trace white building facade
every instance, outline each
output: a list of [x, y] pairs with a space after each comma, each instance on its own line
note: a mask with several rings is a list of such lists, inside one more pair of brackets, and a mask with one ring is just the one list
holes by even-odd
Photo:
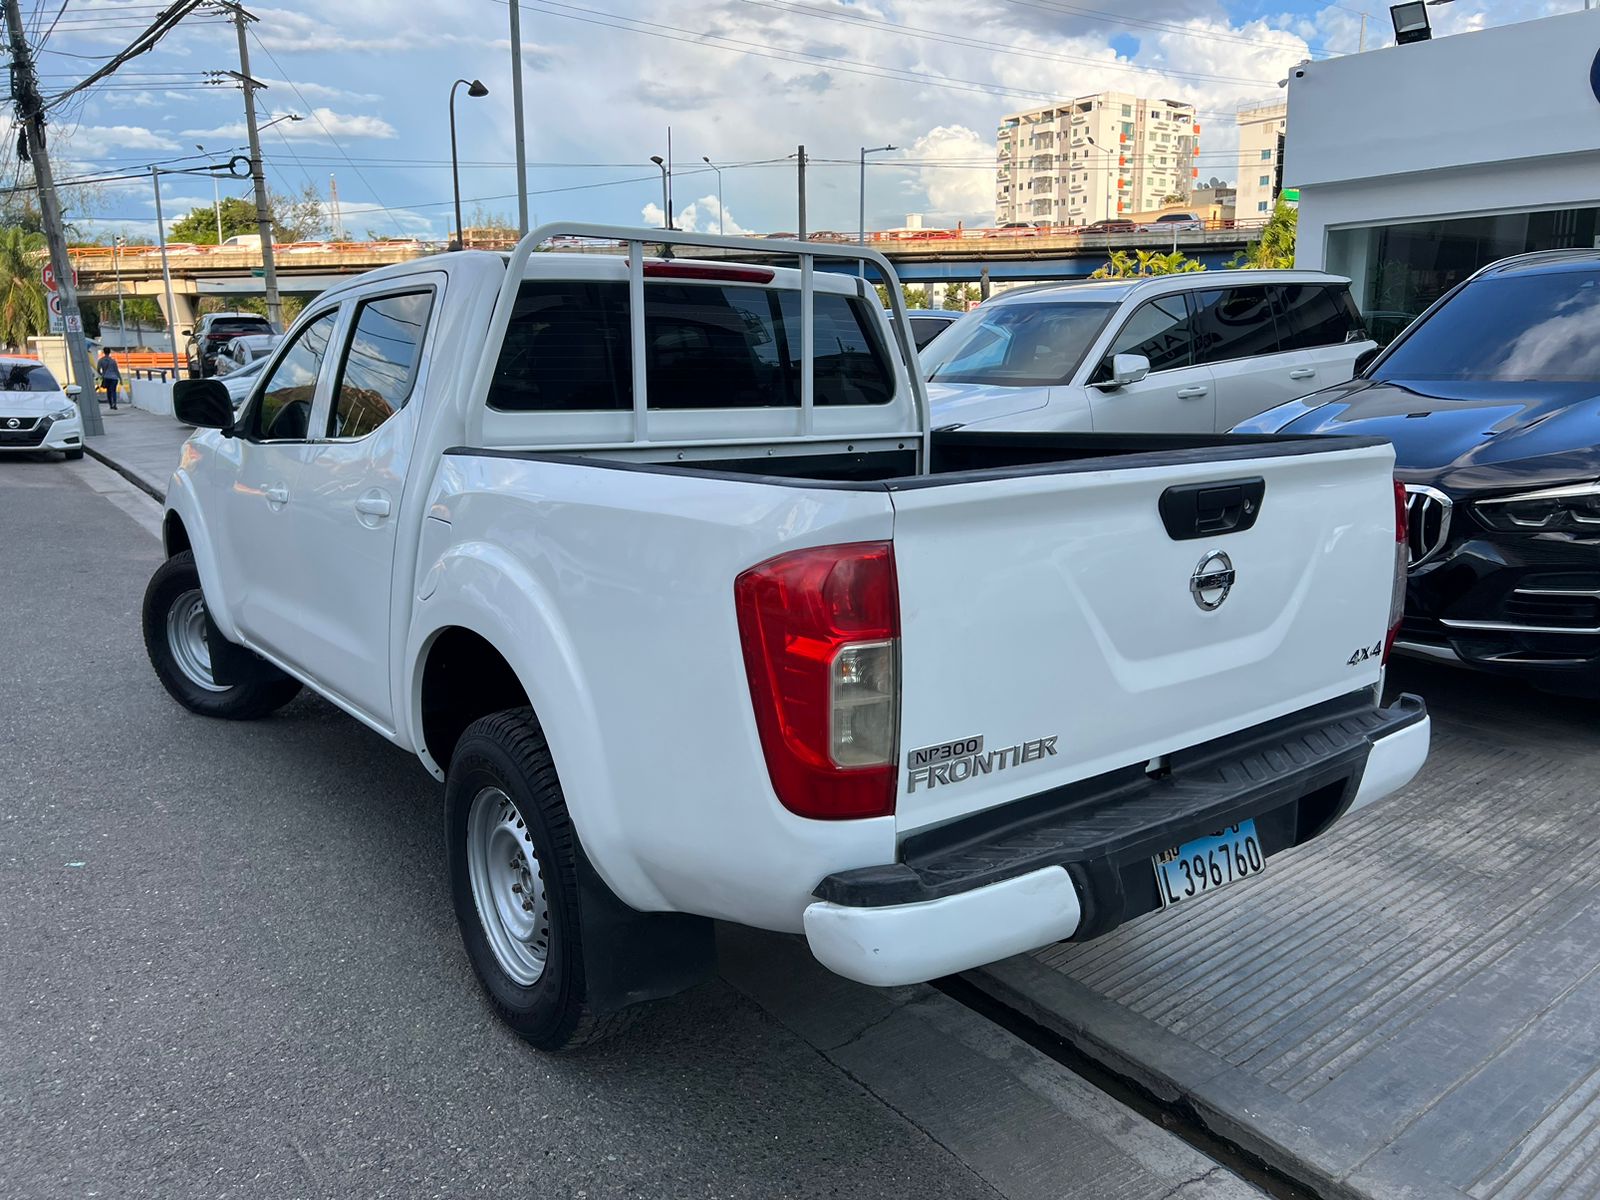
[[1159, 208], [1168, 195], [1187, 196], [1195, 182], [1200, 131], [1193, 106], [1179, 101], [1142, 98], [1110, 91], [1005, 116], [997, 130], [996, 224], [1015, 222], [1084, 225], [1110, 217]]
[[1600, 228], [1600, 10], [1587, 10], [1302, 65], [1291, 72], [1284, 184], [1300, 190], [1296, 265], [1344, 273], [1353, 279], [1352, 293], [1376, 334], [1383, 338], [1485, 263], [1528, 250], [1596, 246]]
[[1235, 215], [1241, 221], [1262, 220], [1271, 215], [1280, 182], [1280, 159], [1286, 131], [1287, 101], [1280, 100], [1267, 104], [1254, 104], [1239, 110], [1236, 117], [1239, 131], [1239, 158]]

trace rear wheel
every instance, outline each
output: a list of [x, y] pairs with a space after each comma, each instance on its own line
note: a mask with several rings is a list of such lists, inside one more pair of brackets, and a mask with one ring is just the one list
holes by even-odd
[[591, 1043], [630, 1024], [635, 1009], [604, 1015], [594, 1012], [585, 975], [576, 840], [547, 744], [530, 708], [495, 713], [468, 726], [457, 745], [446, 778], [447, 849], [453, 905], [469, 959], [497, 1014], [520, 1036], [541, 1050], [560, 1051]]
[[220, 684], [214, 678], [204, 598], [191, 551], [183, 551], [164, 562], [155, 572], [147, 588], [143, 609], [143, 631], [147, 652], [155, 672], [172, 697], [189, 710], [212, 717], [243, 720], [264, 716], [285, 704], [300, 691], [300, 683], [274, 671], [266, 678], [235, 684]]

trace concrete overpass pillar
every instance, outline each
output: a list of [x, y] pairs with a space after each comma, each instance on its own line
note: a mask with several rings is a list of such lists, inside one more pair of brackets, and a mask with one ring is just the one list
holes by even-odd
[[180, 331], [185, 328], [192, 328], [197, 319], [197, 296], [174, 291], [173, 298], [175, 310], [169, 313], [165, 294], [158, 293], [156, 299], [164, 319], [177, 337], [181, 353], [183, 339]]
[[991, 290], [990, 273], [988, 265], [984, 265], [981, 270], [980, 279], [980, 294], [981, 300], [986, 300], [990, 298]]

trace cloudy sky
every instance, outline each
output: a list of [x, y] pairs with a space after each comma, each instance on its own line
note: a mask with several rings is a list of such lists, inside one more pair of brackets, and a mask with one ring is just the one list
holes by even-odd
[[[794, 151], [803, 142], [810, 157], [809, 228], [850, 230], [856, 226], [858, 148], [891, 144], [899, 149], [874, 156], [867, 180], [868, 225], [885, 228], [921, 212], [929, 225], [992, 221], [994, 128], [1001, 116], [1048, 100], [1110, 89], [1191, 101], [1201, 110], [1201, 177], [1235, 178], [1233, 114], [1240, 104], [1282, 96], [1276, 84], [1297, 60], [1357, 52], [1364, 6], [1368, 49], [1392, 42], [1386, 3], [1291, 0], [832, 0], [522, 0], [530, 207], [537, 218], [659, 223], [660, 177], [648, 158], [666, 152], [670, 125], [680, 225], [717, 227], [717, 177], [701, 158], [720, 164], [727, 232], [792, 230], [796, 223]], [[448, 93], [456, 77], [482, 78], [491, 95], [457, 99], [464, 205], [515, 216], [508, 7], [502, 0], [300, 0], [252, 7], [251, 71], [270, 86], [259, 96], [266, 115], [299, 114], [262, 134], [269, 181], [287, 191], [336, 182], [349, 234], [444, 236], [450, 213]], [[206, 72], [239, 68], [235, 32], [221, 15], [202, 8], [152, 52], [54, 108], [50, 140], [59, 178], [99, 178], [227, 158], [244, 142], [240, 90], [208, 83]], [[63, 91], [143, 30], [160, 6], [135, 0], [22, 0], [38, 56], [46, 96]], [[1460, 0], [1431, 10], [1437, 36], [1581, 7], [1581, 0]], [[153, 200], [148, 179], [104, 181], [89, 228], [153, 234]], [[163, 179], [168, 218], [211, 201], [211, 179], [181, 174]], [[247, 195], [248, 184], [226, 179], [222, 194]], [[15, 159], [0, 159], [10, 183]]]

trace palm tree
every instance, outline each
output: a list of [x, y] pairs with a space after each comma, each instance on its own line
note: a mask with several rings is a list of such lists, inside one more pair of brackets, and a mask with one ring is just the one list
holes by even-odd
[[28, 337], [41, 331], [49, 325], [45, 290], [40, 277], [40, 261], [36, 253], [42, 245], [42, 238], [17, 226], [0, 228], [0, 341], [14, 349], [25, 349]]

